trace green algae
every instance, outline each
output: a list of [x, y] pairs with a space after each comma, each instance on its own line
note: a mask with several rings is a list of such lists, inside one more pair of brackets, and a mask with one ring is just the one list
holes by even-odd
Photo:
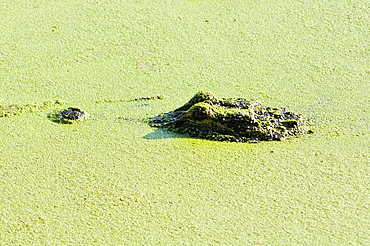
[[[89, 111], [94, 117], [94, 121], [69, 127], [53, 124], [45, 117], [48, 110], [1, 118], [0, 154], [0, 244], [11, 245], [239, 245], [370, 245], [369, 230], [369, 128], [369, 22], [369, 1], [328, 0], [324, 2], [310, 0], [246, 1], [242, 0], [224, 1], [100, 1], [25, 1], [3, 1], [0, 10], [1, 29], [0, 52], [1, 102], [36, 102], [54, 98], [62, 98]], [[152, 139], [142, 137], [153, 133], [153, 129], [144, 124], [117, 124], [113, 119], [121, 115], [135, 119], [144, 115], [149, 117], [178, 108], [198, 90], [212, 91], [218, 95], [255, 97], [267, 104], [286, 107], [305, 116], [315, 118], [317, 134], [281, 142], [261, 142], [256, 145], [227, 143], [190, 138], [157, 128]], [[159, 94], [169, 95], [166, 101], [150, 101], [150, 106], [138, 108], [135, 103], [125, 104], [118, 103], [96, 104], [97, 100], [126, 98]]]
[[14, 116], [33, 111], [36, 111], [60, 105], [66, 104], [66, 102], [60, 100], [57, 100], [53, 101], [47, 101], [39, 103], [30, 104], [22, 105], [18, 105], [14, 104], [5, 106], [1, 105], [0, 106], [0, 118], [3, 117], [7, 117]]

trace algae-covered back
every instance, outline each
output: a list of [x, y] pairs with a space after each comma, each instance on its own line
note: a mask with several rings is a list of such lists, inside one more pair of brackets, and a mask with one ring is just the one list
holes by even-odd
[[286, 109], [264, 106], [259, 101], [240, 98], [218, 98], [207, 92], [198, 92], [192, 99], [181, 107], [172, 111], [149, 119], [149, 125], [156, 127], [164, 127], [174, 132], [200, 138], [219, 141], [242, 142], [249, 142], [269, 140], [280, 140], [310, 132], [307, 128], [308, 122], [299, 115]]

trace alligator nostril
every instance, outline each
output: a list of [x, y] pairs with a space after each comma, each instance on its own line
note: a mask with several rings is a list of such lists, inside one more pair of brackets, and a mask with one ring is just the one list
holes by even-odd
[[84, 116], [83, 112], [71, 110], [65, 110], [61, 112], [62, 117], [66, 119], [72, 120], [76, 120]]
[[61, 111], [53, 111], [52, 113], [48, 114], [48, 118], [52, 121], [59, 123], [67, 124], [71, 124], [75, 122], [82, 122], [88, 118], [89, 116], [90, 115], [76, 107], [70, 107], [66, 109]]

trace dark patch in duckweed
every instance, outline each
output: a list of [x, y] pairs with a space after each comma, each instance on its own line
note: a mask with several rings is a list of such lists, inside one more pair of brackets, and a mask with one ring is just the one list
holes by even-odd
[[48, 114], [48, 118], [52, 121], [57, 123], [66, 124], [71, 124], [85, 121], [90, 115], [84, 111], [77, 107], [69, 107], [69, 108], [59, 111], [54, 111]]
[[97, 103], [111, 103], [128, 102], [144, 101], [153, 100], [161, 100], [165, 98], [166, 97], [162, 95], [158, 95], [158, 96], [147, 97], [143, 97], [132, 99], [127, 100], [125, 99], [109, 99], [98, 101], [95, 102]]
[[264, 106], [258, 101], [249, 100], [242, 98], [217, 98], [210, 93], [202, 92], [198, 92], [191, 100], [181, 107], [172, 111], [155, 117], [149, 118], [149, 125], [155, 127], [162, 127], [177, 133], [184, 134], [195, 137], [218, 141], [243, 142], [254, 142], [270, 140], [280, 140], [311, 132], [307, 129], [308, 121], [304, 120], [301, 116], [286, 109]]

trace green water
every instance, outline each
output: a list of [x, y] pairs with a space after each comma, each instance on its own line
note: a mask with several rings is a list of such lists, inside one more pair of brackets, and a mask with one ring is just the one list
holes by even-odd
[[[370, 106], [370, 61], [370, 4], [366, 1], [329, 0], [325, 2], [284, 0], [272, 1], [188, 1], [184, 0], [80, 1], [0, 0], [0, 105], [29, 104], [57, 100], [68, 101], [67, 105], [42, 108], [16, 116], [0, 118], [0, 245], [7, 245], [241, 245], [370, 245], [370, 176]], [[266, 105], [285, 107], [315, 121], [315, 134], [280, 142], [263, 142], [256, 144], [223, 143], [190, 138], [146, 126], [144, 119], [180, 107], [199, 90], [209, 91], [220, 97], [242, 97], [259, 100]], [[47, 120], [47, 113], [68, 106], [78, 106], [90, 114], [92, 118], [82, 124], [60, 125]], [[129, 99], [165, 95], [163, 100], [124, 102]], [[116, 100], [116, 103], [95, 103], [104, 100]]]

